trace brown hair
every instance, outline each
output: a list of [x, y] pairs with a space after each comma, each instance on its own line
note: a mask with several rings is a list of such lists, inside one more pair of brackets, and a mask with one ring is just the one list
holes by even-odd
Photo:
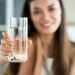
[[[59, 1], [62, 12], [61, 18], [61, 22], [60, 26], [56, 32], [55, 33], [54, 41], [53, 50], [55, 50], [55, 59], [53, 65], [53, 70], [55, 75], [66, 75], [67, 74], [68, 75], [70, 60], [70, 56], [69, 51], [70, 53], [69, 49], [70, 51], [70, 44], [67, 37], [66, 38], [65, 29], [65, 16], [64, 9], [63, 5], [62, 0], [57, 0]], [[28, 17], [28, 36], [31, 38], [33, 38], [37, 32], [37, 31], [34, 26], [30, 16], [30, 2], [33, 0], [25, 0], [25, 1], [22, 12], [21, 16], [24, 17]], [[10, 66], [10, 71], [14, 74], [12, 75], [16, 75], [18, 72], [18, 71], [20, 64], [18, 63], [11, 63]]]

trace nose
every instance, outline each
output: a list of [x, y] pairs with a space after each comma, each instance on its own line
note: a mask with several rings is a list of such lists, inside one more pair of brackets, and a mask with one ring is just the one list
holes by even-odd
[[45, 12], [43, 12], [41, 21], [42, 20], [44, 22], [48, 22], [50, 18], [50, 16], [48, 12], [46, 10]]

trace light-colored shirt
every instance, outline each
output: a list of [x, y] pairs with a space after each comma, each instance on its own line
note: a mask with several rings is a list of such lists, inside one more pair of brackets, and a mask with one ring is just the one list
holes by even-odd
[[52, 58], [47, 58], [47, 56], [44, 60], [44, 61], [42, 65], [41, 71], [41, 75], [53, 75], [52, 68], [53, 63], [54, 59]]

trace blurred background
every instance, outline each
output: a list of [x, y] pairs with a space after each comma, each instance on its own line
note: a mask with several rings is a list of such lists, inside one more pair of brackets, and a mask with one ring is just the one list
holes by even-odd
[[[10, 17], [19, 17], [21, 13], [23, 5], [23, 4], [25, 0], [0, 0], [0, 41], [2, 37], [2, 31], [6, 31], [5, 30], [6, 27], [5, 27], [7, 24], [7, 19]], [[66, 13], [66, 17], [65, 15], [66, 19], [67, 29], [66, 30], [68, 34], [69, 39], [71, 42], [75, 42], [75, 0], [63, 0], [64, 5]], [[6, 65], [2, 68], [0, 68], [0, 75], [3, 75], [3, 73], [6, 69]]]

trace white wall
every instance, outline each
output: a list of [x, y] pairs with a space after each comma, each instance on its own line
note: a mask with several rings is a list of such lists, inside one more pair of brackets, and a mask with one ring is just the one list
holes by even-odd
[[66, 13], [66, 21], [68, 26], [67, 29], [68, 34], [69, 38], [72, 42], [75, 42], [75, 0], [63, 0], [64, 5]]
[[63, 0], [66, 12], [66, 16], [68, 23], [70, 21], [74, 21], [75, 23], [75, 0]]

